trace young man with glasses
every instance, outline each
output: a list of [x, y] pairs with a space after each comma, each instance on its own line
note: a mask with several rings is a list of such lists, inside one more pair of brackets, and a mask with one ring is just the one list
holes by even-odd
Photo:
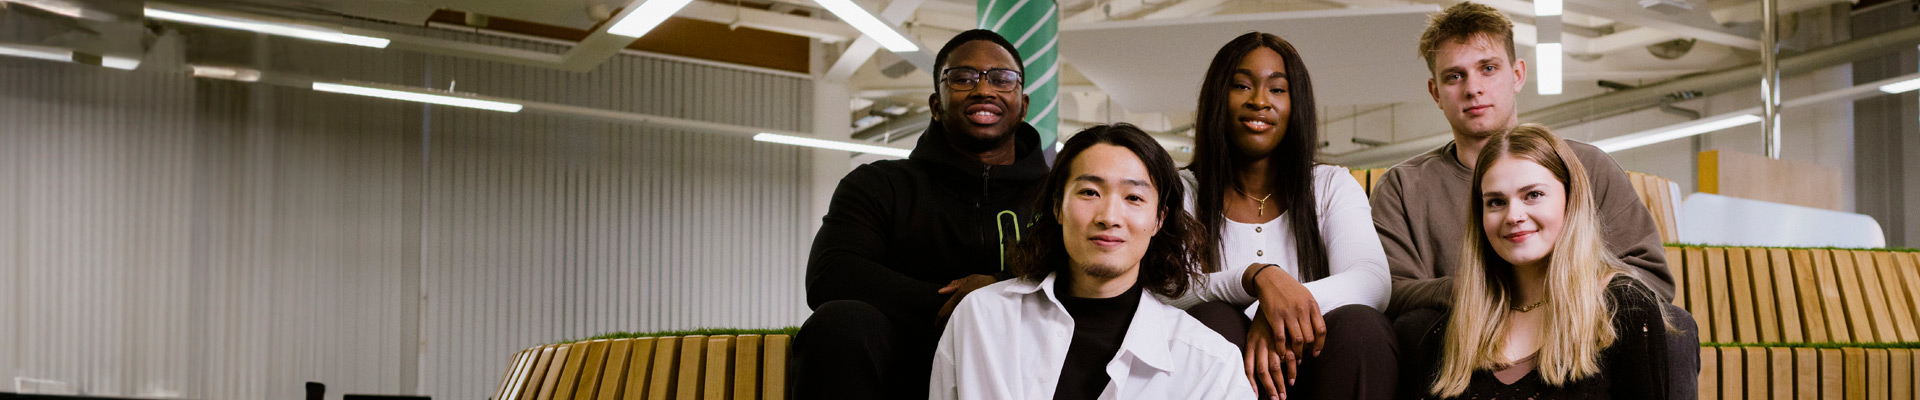
[[790, 388], [795, 399], [900, 399], [926, 396], [933, 351], [947, 317], [962, 298], [976, 289], [1013, 276], [1006, 269], [1006, 254], [1034, 213], [1031, 207], [1048, 171], [1037, 130], [1023, 121], [1028, 101], [1024, 91], [1024, 66], [1016, 48], [1000, 35], [982, 29], [960, 33], [936, 54], [935, 92], [929, 99], [933, 117], [908, 159], [879, 161], [856, 168], [839, 183], [813, 244], [806, 274], [807, 301], [814, 311], [795, 339]]

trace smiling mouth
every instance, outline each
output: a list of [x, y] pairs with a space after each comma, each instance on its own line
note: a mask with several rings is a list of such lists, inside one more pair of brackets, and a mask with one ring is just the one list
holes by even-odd
[[1274, 125], [1269, 121], [1263, 118], [1253, 117], [1240, 118], [1240, 121], [1249, 131], [1261, 133], [1271, 131]]
[[1120, 246], [1125, 243], [1125, 240], [1117, 237], [1105, 235], [1096, 236], [1088, 239], [1100, 247], [1109, 248]]
[[1539, 231], [1536, 230], [1532, 230], [1528, 231], [1522, 231], [1513, 233], [1503, 236], [1503, 238], [1516, 243], [1524, 241], [1530, 238]]
[[1003, 117], [1001, 114], [1002, 110], [998, 107], [990, 104], [976, 104], [966, 108], [965, 118], [970, 122], [981, 125], [991, 125], [1000, 122]]

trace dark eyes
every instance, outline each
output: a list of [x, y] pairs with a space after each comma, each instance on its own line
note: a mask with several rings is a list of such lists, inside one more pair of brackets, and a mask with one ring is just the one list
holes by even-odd
[[1497, 208], [1502, 207], [1506, 205], [1505, 199], [1496, 198], [1486, 200], [1485, 207], [1490, 208]]
[[1537, 199], [1544, 196], [1544, 193], [1539, 191], [1534, 191], [1526, 194], [1525, 197], [1527, 200]]

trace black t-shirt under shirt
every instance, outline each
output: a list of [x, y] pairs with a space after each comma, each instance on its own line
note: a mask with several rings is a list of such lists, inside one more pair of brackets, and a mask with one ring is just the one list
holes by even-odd
[[1055, 292], [1064, 307], [1074, 319], [1074, 331], [1054, 396], [1054, 400], [1097, 399], [1110, 380], [1105, 367], [1117, 354], [1140, 302], [1142, 287], [1137, 284], [1119, 296], [1108, 298], [1079, 298], [1068, 296], [1067, 279], [1056, 279]]

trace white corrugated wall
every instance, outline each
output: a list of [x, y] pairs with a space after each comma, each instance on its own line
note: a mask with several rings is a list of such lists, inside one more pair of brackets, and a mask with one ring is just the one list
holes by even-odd
[[[528, 113], [502, 114], [137, 71], [0, 59], [0, 379], [0, 390], [11, 390], [14, 376], [58, 380], [93, 394], [175, 394], [206, 399], [297, 399], [306, 380], [326, 382], [330, 393], [420, 393], [439, 399], [484, 399], [517, 348], [611, 331], [797, 325], [806, 314], [801, 284], [809, 232], [809, 151], [745, 139]], [[792, 131], [808, 131], [812, 80], [802, 77], [624, 54], [586, 75], [455, 58], [261, 39], [265, 69], [404, 85], [445, 87], [456, 80], [459, 91]], [[546, 45], [424, 31], [428, 34], [504, 46], [550, 50]]]

